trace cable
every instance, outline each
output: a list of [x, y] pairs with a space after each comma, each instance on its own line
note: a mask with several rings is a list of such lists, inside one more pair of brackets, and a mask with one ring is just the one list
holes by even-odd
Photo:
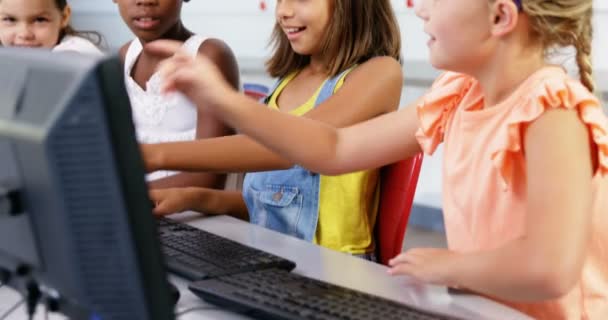
[[12, 313], [23, 304], [25, 303], [25, 298], [24, 298], [18, 302], [14, 305], [1, 316], [0, 315], [0, 320], [4, 320]]
[[26, 308], [28, 319], [32, 320], [36, 312], [37, 305], [40, 301], [42, 294], [40, 290], [39, 285], [35, 281], [31, 280], [26, 284], [27, 295], [26, 293]]
[[0, 288], [4, 287], [10, 280], [11, 276], [10, 272], [2, 268], [0, 268]]
[[218, 307], [202, 306], [197, 306], [199, 307], [194, 307], [180, 311], [180, 312], [175, 313], [175, 318], [181, 317], [182, 316], [193, 311], [202, 310], [222, 310], [222, 309]]

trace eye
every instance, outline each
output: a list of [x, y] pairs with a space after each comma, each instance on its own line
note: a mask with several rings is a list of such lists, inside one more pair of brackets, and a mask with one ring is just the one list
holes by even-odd
[[34, 19], [34, 22], [37, 23], [44, 23], [49, 22], [49, 19], [44, 17], [38, 17]]
[[3, 17], [2, 18], [2, 22], [5, 23], [15, 23], [16, 21], [17, 20], [13, 17], [7, 16]]

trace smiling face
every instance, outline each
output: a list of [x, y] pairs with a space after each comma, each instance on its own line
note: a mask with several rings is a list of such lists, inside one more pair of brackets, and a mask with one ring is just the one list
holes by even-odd
[[156, 40], [162, 38], [174, 28], [181, 21], [181, 16], [182, 0], [112, 0], [118, 5], [121, 17], [133, 33], [144, 43]]
[[313, 55], [318, 54], [320, 50], [321, 42], [324, 38], [328, 27], [332, 8], [330, 0], [277, 0], [276, 11], [276, 17], [277, 23], [281, 28], [290, 43], [293, 50], [300, 55]]
[[56, 5], [55, 0], [0, 0], [0, 42], [5, 46], [41, 48], [53, 48], [60, 41], [61, 32], [68, 24], [70, 16], [70, 9], [68, 5], [62, 12]]

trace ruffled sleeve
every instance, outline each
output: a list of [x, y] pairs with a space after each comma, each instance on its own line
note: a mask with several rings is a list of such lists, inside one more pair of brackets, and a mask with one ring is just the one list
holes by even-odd
[[471, 86], [471, 77], [462, 74], [450, 72], [447, 72], [439, 76], [429, 91], [419, 102], [416, 106], [420, 127], [415, 135], [423, 151], [428, 154], [433, 154], [438, 146], [444, 139], [446, 125], [461, 101], [463, 97]]
[[491, 154], [493, 163], [503, 179], [506, 186], [511, 185], [516, 158], [515, 157], [523, 148], [523, 135], [527, 126], [542, 115], [545, 111], [557, 108], [576, 109], [581, 119], [587, 127], [594, 143], [597, 147], [599, 160], [599, 170], [601, 174], [608, 175], [608, 120], [605, 115], [598, 99], [579, 82], [565, 77], [545, 78], [532, 92], [529, 98], [520, 106], [514, 109], [509, 118], [505, 139], [497, 139]]

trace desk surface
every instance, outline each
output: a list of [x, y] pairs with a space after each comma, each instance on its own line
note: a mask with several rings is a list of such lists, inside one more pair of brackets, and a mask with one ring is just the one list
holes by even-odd
[[[404, 277], [393, 277], [388, 275], [384, 266], [321, 247], [226, 216], [202, 218], [191, 214], [174, 215], [175, 219], [234, 240], [278, 255], [296, 262], [297, 266], [293, 272], [401, 302], [419, 308], [459, 316], [465, 319], [484, 319], [517, 320], [530, 318], [507, 307], [478, 296], [468, 295], [449, 295], [445, 288], [420, 284]], [[220, 309], [201, 300], [187, 290], [187, 282], [177, 277], [172, 276], [171, 281], [178, 286], [181, 292], [181, 297], [176, 307], [177, 319], [249, 319], [248, 317]], [[21, 299], [11, 290], [3, 287], [0, 291], [0, 315]], [[16, 311], [8, 320], [26, 319], [23, 309]], [[53, 315], [50, 319], [64, 319], [60, 316]]]

